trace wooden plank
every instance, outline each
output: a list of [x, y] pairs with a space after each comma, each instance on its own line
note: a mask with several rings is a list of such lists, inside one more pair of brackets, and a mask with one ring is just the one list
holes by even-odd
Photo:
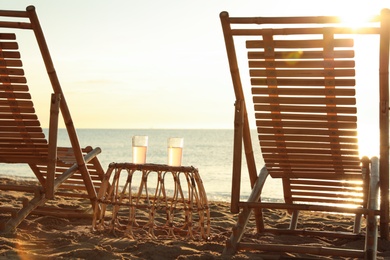
[[[363, 195], [362, 190], [362, 186], [356, 186], [354, 188], [350, 187], [351, 188], [346, 188], [342, 186], [322, 186], [316, 185], [318, 186], [300, 185], [295, 185], [290, 188], [294, 191], [306, 191], [306, 193], [302, 193], [302, 195], [309, 195], [310, 197], [311, 191], [331, 191], [333, 195], [329, 195], [332, 196], [337, 196], [337, 193], [347, 193], [349, 194], [343, 196], [351, 196], [362, 197]], [[358, 187], [360, 187], [360, 190], [355, 189]], [[292, 194], [298, 195], [298, 193], [294, 193]]]
[[332, 89], [328, 88], [312, 88], [308, 87], [292, 88], [282, 88], [256, 87], [252, 87], [252, 95], [285, 95], [308, 96], [355, 96], [355, 89], [351, 88], [336, 88]]
[[32, 127], [24, 127], [22, 128], [14, 126], [1, 126], [0, 124], [0, 132], [18, 132], [22, 133], [29, 132], [43, 132], [42, 128], [40, 127], [30, 126]]
[[20, 107], [33, 107], [33, 105], [32, 101], [27, 101], [9, 100], [0, 100], [0, 106], [19, 108]]
[[[0, 85], [0, 90], [3, 91], [7, 91], [24, 92], [28, 92], [29, 90], [28, 86], [26, 85], [10, 84], [6, 84], [8, 85]], [[5, 72], [7, 72], [11, 69], [6, 69], [7, 71]], [[0, 69], [0, 74], [2, 70], [3, 69]], [[3, 73], [6, 74], [8, 73]]]
[[11, 155], [4, 155], [0, 154], [0, 162], [9, 163], [43, 163], [47, 161], [47, 153], [45, 157], [44, 154], [40, 155], [30, 155], [32, 154], [26, 155], [21, 155], [17, 156]]
[[310, 143], [322, 143], [337, 144], [344, 143], [357, 144], [357, 138], [349, 137], [335, 137], [313, 136], [291, 135], [280, 136], [270, 135], [260, 135], [259, 138], [262, 142], [266, 140], [271, 141], [276, 140], [274, 141], [293, 142], [303, 142], [308, 144], [308, 147], [310, 147]]
[[16, 38], [16, 34], [14, 33], [0, 33], [0, 39], [7, 40], [15, 40]]
[[40, 126], [40, 122], [37, 120], [21, 120], [23, 121], [15, 120], [1, 120], [1, 124], [4, 126], [15, 126], [20, 127], [22, 126], [27, 127], [36, 126]]
[[351, 198], [347, 199], [336, 199], [328, 198], [330, 199], [325, 198], [313, 197], [314, 198], [306, 197], [294, 197], [292, 198], [294, 202], [308, 202], [320, 204], [319, 203], [333, 204], [352, 205], [362, 205], [362, 201], [355, 201], [352, 199]]
[[290, 69], [284, 69], [276, 68], [274, 69], [249, 69], [249, 73], [251, 77], [287, 77], [291, 78], [310, 77], [351, 77], [355, 76], [355, 69], [314, 69], [310, 68]]
[[251, 78], [251, 82], [252, 86], [305, 86], [309, 87], [318, 86], [342, 86], [346, 87], [350, 86], [351, 87], [355, 86], [355, 79], [324, 79], [318, 78], [320, 79], [300, 78]]
[[33, 139], [40, 138], [45, 139], [45, 137], [44, 133], [36, 132], [27, 133], [27, 132], [22, 133], [20, 132], [2, 132], [1, 134], [0, 132], [0, 136], [3, 137], [13, 138], [18, 137], [26, 137], [33, 138]]
[[[304, 51], [299, 50], [297, 51], [279, 51], [275, 50], [273, 58], [276, 59], [323, 59], [324, 55], [323, 51], [306, 50]], [[354, 58], [356, 52], [352, 49], [348, 50], [335, 50], [332, 52], [333, 58], [337, 59], [342, 58]], [[249, 51], [248, 54], [248, 59], [263, 59], [270, 58], [266, 56], [264, 51]]]
[[18, 43], [16, 42], [0, 42], [0, 48], [4, 50], [17, 50], [18, 48]]
[[269, 170], [270, 174], [273, 178], [310, 178], [315, 179], [317, 178], [322, 179], [326, 178], [330, 179], [351, 180], [361, 180], [361, 174], [355, 173], [357, 174], [334, 174], [336, 173], [330, 174], [318, 174], [320, 173], [314, 171], [312, 172], [306, 171], [308, 172], [293, 172], [295, 173], [287, 172]]
[[341, 191], [337, 191], [327, 192], [321, 189], [316, 190], [318, 191], [313, 190], [307, 191], [298, 191], [292, 190], [291, 195], [292, 193], [293, 199], [293, 200], [300, 201], [314, 201], [318, 200], [319, 202], [323, 199], [327, 198], [327, 200], [331, 200], [333, 199], [338, 203], [341, 198], [344, 202], [346, 198], [347, 199], [352, 203], [357, 204], [361, 204], [363, 201], [363, 194], [358, 192], [352, 192], [344, 193]]
[[[323, 28], [318, 28], [312, 27], [314, 28], [273, 28], [273, 35], [284, 35], [288, 34], [292, 35], [297, 34], [301, 35], [304, 34], [323, 34], [325, 29], [330, 29], [336, 34], [374, 34], [379, 34], [380, 28], [376, 27], [365, 27], [355, 28], [339, 27], [333, 28], [329, 27]], [[243, 29], [233, 28], [230, 33], [234, 36], [260, 36], [264, 34], [264, 29], [246, 29], [248, 28]]]
[[311, 121], [285, 120], [281, 121], [277, 120], [256, 120], [256, 126], [258, 127], [262, 127], [267, 126], [277, 128], [292, 128], [301, 129], [305, 128], [326, 129], [356, 129], [357, 127], [357, 123], [355, 122], [335, 122], [329, 121], [331, 122], [321, 121]]
[[256, 119], [265, 119], [292, 120], [313, 121], [318, 121], [339, 122], [356, 122], [357, 120], [357, 116], [353, 115], [339, 115], [311, 114], [309, 110], [308, 113], [261, 113], [257, 112], [255, 115]]
[[338, 188], [345, 188], [354, 187], [357, 185], [360, 187], [363, 183], [362, 181], [357, 183], [355, 182], [348, 182], [344, 181], [340, 182], [341, 181], [325, 180], [315, 180], [295, 179], [290, 179], [290, 184], [293, 185], [305, 185], [312, 186], [316, 185], [327, 186], [335, 186]]
[[335, 154], [340, 154], [348, 156], [352, 155], [359, 156], [359, 151], [357, 150], [349, 150], [329, 149], [320, 149], [322, 150], [317, 149], [313, 149], [305, 148], [299, 149], [287, 148], [265, 147], [260, 150], [264, 153], [270, 153], [270, 154], [274, 153], [278, 153], [299, 154], [326, 154], [330, 155]]
[[24, 99], [31, 99], [31, 95], [29, 93], [11, 92], [0, 92], [0, 98], [7, 98]]
[[[274, 49], [281, 48], [303, 49], [322, 48], [330, 43], [322, 39], [312, 39], [308, 38], [303, 40], [297, 39], [275, 40], [272, 41]], [[353, 39], [344, 39], [338, 38], [332, 40], [332, 45], [336, 48], [350, 48], [354, 46], [354, 42]], [[265, 48], [266, 44], [264, 40], [246, 40], [246, 48], [250, 49], [253, 48]]]
[[358, 146], [357, 143], [339, 143], [335, 144], [331, 143], [308, 143], [310, 144], [305, 143], [283, 142], [285, 141], [270, 140], [264, 141], [266, 140], [260, 140], [260, 145], [263, 147], [299, 147], [312, 148], [321, 149], [319, 148], [345, 149], [354, 150], [352, 149], [358, 150]]
[[264, 134], [272, 134], [301, 135], [313, 135], [334, 136], [357, 136], [357, 131], [356, 129], [346, 130], [341, 130], [337, 129], [333, 130], [325, 129], [305, 129], [285, 128], [281, 128], [265, 127], [259, 126], [261, 127], [257, 127], [257, 128], [259, 135]]
[[264, 161], [270, 162], [274, 161], [276, 162], [284, 160], [289, 160], [289, 165], [292, 165], [300, 163], [306, 163], [306, 164], [310, 162], [315, 163], [323, 163], [327, 162], [331, 164], [336, 163], [339, 165], [344, 164], [345, 166], [352, 165], [360, 165], [359, 157], [351, 156], [336, 155], [316, 154], [304, 154], [306, 155], [298, 154], [263, 154]]
[[324, 160], [304, 160], [303, 156], [300, 157], [303, 159], [294, 161], [290, 160], [281, 158], [273, 158], [269, 159], [269, 162], [266, 162], [267, 167], [270, 167], [270, 171], [291, 172], [289, 171], [300, 172], [311, 172], [331, 174], [326, 177], [332, 177], [336, 171], [341, 171], [345, 173], [359, 173], [361, 176], [361, 170], [360, 165], [356, 162], [347, 162]]
[[1, 118], [3, 119], [7, 119], [24, 120], [36, 120], [38, 119], [36, 115], [37, 114], [29, 114], [21, 113], [19, 114], [1, 114]]
[[11, 106], [13, 107], [7, 106], [0, 107], [0, 112], [5, 113], [16, 113], [14, 112], [21, 113], [35, 113], [35, 109], [32, 107], [19, 107]]
[[287, 62], [282, 60], [278, 60], [274, 61], [274, 60], [269, 61], [249, 60], [249, 68], [303, 68], [316, 69], [333, 68], [331, 69], [340, 68], [354, 68], [356, 63], [352, 60], [336, 60], [332, 61], [322, 60], [299, 60], [295, 62]]
[[356, 114], [357, 110], [355, 106], [347, 106], [349, 107], [343, 106], [330, 107], [326, 106], [304, 106], [296, 105], [270, 104], [266, 105], [260, 104], [256, 104], [254, 105], [255, 111], [263, 111], [286, 112], [298, 112], [306, 113], [310, 111], [310, 113], [314, 113], [337, 114]]
[[11, 67], [22, 67], [22, 62], [19, 60], [15, 60], [9, 59], [11, 60], [0, 60], [0, 66]]
[[27, 83], [27, 81], [25, 77], [21, 77], [7, 76], [0, 76], [0, 82], [3, 83]]
[[[15, 59], [20, 59], [21, 55], [20, 56], [20, 52], [14, 51], [3, 51], [1, 52], [0, 53], [0, 58], [6, 59], [10, 58]], [[6, 73], [2, 73], [0, 74], [17, 75], [23, 75], [25, 74], [20, 74]], [[8, 71], [24, 71], [21, 69], [11, 69]], [[7, 68], [2, 68], [1, 70], [5, 71], [9, 70]]]
[[[316, 153], [301, 155], [303, 154], [280, 154], [264, 153], [262, 157], [268, 161], [266, 162], [271, 162], [272, 160], [276, 160], [281, 159], [290, 160], [289, 164], [293, 165], [292, 164], [300, 162], [300, 161], [305, 162], [316, 161], [318, 162], [323, 161], [327, 161], [335, 163], [336, 162], [341, 163], [345, 163], [345, 165], [356, 165], [356, 164], [360, 165], [360, 160], [359, 156], [346, 156], [342, 154], [334, 154], [330, 155], [324, 154], [314, 154]], [[297, 160], [293, 163], [292, 160]]]
[[289, 97], [270, 97], [254, 96], [252, 101], [256, 104], [266, 103], [269, 104], [290, 104], [294, 105], [298, 104], [303, 105], [325, 105], [323, 104], [332, 105], [353, 105], [357, 104], [355, 98], [317, 98]]

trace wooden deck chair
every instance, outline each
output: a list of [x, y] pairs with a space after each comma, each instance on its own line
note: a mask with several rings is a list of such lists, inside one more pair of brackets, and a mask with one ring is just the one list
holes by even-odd
[[[224, 11], [220, 15], [236, 99], [231, 212], [240, 214], [223, 254], [233, 254], [238, 250], [254, 250], [304, 253], [308, 254], [341, 255], [371, 259], [376, 257], [377, 241], [377, 220], [380, 216], [380, 237], [389, 240], [389, 151], [388, 106], [389, 11], [384, 9], [380, 16], [358, 29], [349, 28], [336, 17], [231, 17]], [[331, 233], [332, 236], [360, 236], [360, 216], [364, 215], [367, 221], [365, 249], [357, 251], [305, 246], [269, 245], [242, 242], [251, 213], [255, 212], [257, 232], [268, 232], [294, 234], [331, 235], [323, 233], [297, 229], [298, 213], [302, 210], [356, 214], [354, 234]], [[357, 139], [357, 121], [355, 99], [355, 61], [354, 38], [356, 34], [360, 36], [377, 35], [379, 44], [375, 55], [379, 54], [379, 87], [372, 90], [380, 92], [380, 159], [376, 158], [360, 160]], [[262, 219], [262, 208], [284, 209], [292, 213], [290, 227], [287, 231], [267, 228]], [[261, 201], [261, 192], [267, 175], [282, 180], [284, 203], [269, 203]], [[265, 165], [258, 176], [251, 142], [248, 107], [252, 100], [260, 147]], [[244, 149], [253, 192], [247, 201], [240, 201], [242, 145]], [[240, 72], [239, 68], [249, 70], [247, 83]], [[377, 202], [380, 193], [380, 208]]]
[[[91, 147], [81, 148], [78, 139], [69, 110], [53, 65], [47, 45], [35, 11], [34, 6], [30, 6], [24, 11], [0, 11], [0, 28], [4, 30], [0, 34], [0, 163], [20, 163], [29, 165], [39, 182], [40, 187], [9, 185], [0, 185], [0, 189], [4, 192], [13, 190], [33, 193], [32, 200], [24, 201], [20, 208], [15, 207], [0, 207], [1, 212], [9, 210], [13, 214], [10, 219], [2, 220], [1, 232], [9, 232], [15, 229], [23, 220], [29, 214], [35, 210], [45, 214], [55, 213], [42, 206], [48, 199], [52, 199], [56, 195], [88, 197], [94, 209], [97, 191], [103, 178], [103, 170], [96, 156], [100, 153], [100, 148], [91, 149]], [[21, 56], [16, 39], [17, 33], [22, 30], [31, 30], [37, 41], [53, 90], [51, 101], [48, 140], [46, 138], [36, 114], [22, 66]], [[63, 148], [57, 147], [57, 138], [59, 111], [62, 114], [71, 144], [71, 148]], [[86, 190], [84, 194], [73, 190]], [[64, 211], [56, 215], [69, 214]]]

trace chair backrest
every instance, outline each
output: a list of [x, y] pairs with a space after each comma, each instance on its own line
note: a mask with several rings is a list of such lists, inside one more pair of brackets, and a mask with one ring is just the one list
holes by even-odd
[[48, 158], [48, 144], [35, 111], [27, 83], [22, 67], [22, 63], [15, 34], [9, 33], [0, 34], [0, 80], [0, 119], [1, 123], [0, 130], [0, 162], [7, 163], [38, 163], [47, 162]]
[[[363, 28], [356, 29], [345, 27], [337, 17], [231, 17], [225, 12], [221, 13], [221, 19], [236, 98], [236, 103], [243, 104], [243, 137], [245, 152], [252, 184], [256, 174], [251, 144], [247, 141], [250, 137], [247, 109], [244, 104], [250, 102], [245, 96], [247, 85], [253, 85], [251, 89], [259, 141], [266, 166], [271, 176], [282, 178], [286, 203], [302, 202], [336, 204], [355, 204], [362, 207], [365, 203], [363, 194], [365, 190], [357, 141], [357, 124], [355, 100], [355, 81], [354, 42], [352, 34], [372, 34], [381, 36], [378, 46], [380, 60], [379, 87], [381, 108], [379, 112], [381, 135], [380, 159], [381, 191], [381, 222], [388, 223], [389, 160], [388, 105], [389, 14], [385, 11], [381, 17], [376, 17]], [[250, 84], [241, 80], [238, 59], [243, 56], [237, 54], [235, 45], [242, 43], [246, 45]], [[235, 151], [241, 145], [242, 139], [235, 144]], [[236, 48], [242, 51], [246, 48]]]
[[[0, 152], [0, 161], [15, 163], [20, 162], [29, 163], [31, 165], [38, 163], [47, 162], [49, 174], [44, 182], [42, 176], [37, 176], [41, 183], [45, 182], [47, 197], [51, 198], [54, 193], [53, 189], [54, 185], [57, 144], [58, 110], [60, 110], [67, 131], [78, 169], [82, 175], [85, 186], [92, 201], [96, 196], [96, 192], [85, 162], [83, 154], [67, 103], [54, 67], [48, 47], [38, 18], [34, 6], [28, 6], [25, 11], [18, 11], [0, 10], [0, 28], [5, 28], [5, 32], [0, 40], [4, 42], [1, 49], [3, 49], [7, 55], [12, 55], [3, 60], [4, 80], [14, 80], [11, 89], [6, 90], [5, 100], [0, 100], [10, 111], [8, 116], [13, 118], [11, 119], [15, 131], [6, 134], [15, 135], [15, 143], [11, 144], [11, 150]], [[20, 85], [26, 83], [25, 77], [16, 77], [16, 73], [22, 73], [18, 67], [22, 65], [20, 59], [18, 52], [9, 52], [10, 49], [17, 49], [17, 45], [14, 34], [8, 34], [9, 31], [17, 31], [20, 30], [29, 30], [33, 33], [44, 63], [53, 92], [51, 101], [49, 131], [48, 140], [46, 141], [37, 119], [29, 119], [22, 120], [17, 118], [18, 114], [25, 115], [20, 109], [24, 109], [32, 113], [34, 109], [28, 93], [15, 93], [19, 91], [23, 92], [29, 90], [25, 85]], [[5, 89], [9, 88], [8, 84], [2, 84]], [[7, 158], [6, 152], [10, 152], [11, 156]], [[11, 153], [17, 151], [14, 157]], [[8, 142], [13, 142], [12, 138]], [[3, 146], [7, 146], [6, 142]]]
[[[319, 178], [362, 179], [360, 171], [360, 162], [357, 141], [357, 123], [355, 101], [354, 59], [353, 40], [344, 38], [340, 39], [335, 38], [335, 30], [326, 29], [305, 33], [303, 29], [298, 35], [278, 35], [276, 30], [266, 30], [261, 39], [245, 42], [249, 51], [248, 55], [253, 98], [257, 126], [263, 157], [271, 177], [304, 178]], [[299, 36], [307, 36], [304, 40]]]
[[324, 28], [316, 29], [307, 28], [299, 29], [293, 28], [293, 34], [288, 34], [284, 28], [282, 31], [265, 29], [260, 40], [247, 40], [249, 70], [257, 129], [263, 158], [269, 174], [273, 177], [283, 178], [285, 201], [291, 203], [302, 202], [342, 204], [356, 204], [361, 207], [364, 202], [362, 193], [363, 187], [363, 177], [361, 170], [357, 139], [357, 122], [355, 102], [354, 59], [353, 40], [349, 38], [337, 38], [337, 29]]

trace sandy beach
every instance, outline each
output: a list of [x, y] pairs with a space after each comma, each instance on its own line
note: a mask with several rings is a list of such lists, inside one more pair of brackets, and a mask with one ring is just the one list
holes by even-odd
[[[237, 216], [229, 212], [229, 204], [225, 202], [209, 202], [211, 226], [209, 240], [199, 238], [187, 240], [185, 236], [168, 237], [160, 236], [155, 240], [140, 229], [135, 238], [130, 238], [119, 232], [113, 233], [106, 230], [93, 230], [91, 218], [72, 218], [68, 219], [41, 215], [30, 215], [19, 226], [14, 234], [0, 235], [0, 259], [224, 259], [221, 255], [226, 241], [229, 236]], [[360, 248], [364, 243], [364, 239], [352, 241], [317, 237], [313, 238], [292, 237], [287, 235], [275, 236], [270, 234], [260, 235], [254, 234], [254, 226], [251, 222], [249, 231], [244, 240], [256, 241], [260, 243], [269, 242], [307, 245], [336, 246], [352, 248]], [[301, 218], [308, 228], [315, 228], [323, 230], [336, 228], [341, 231], [351, 230], [352, 217], [327, 214], [313, 214], [305, 213]], [[279, 254], [252, 252], [238, 252], [232, 259], [277, 259], [302, 258], [302, 255], [285, 253]], [[288, 225], [289, 217], [285, 211], [274, 211], [266, 210], [264, 214], [268, 225], [282, 227]], [[62, 197], [50, 202], [51, 206], [60, 208], [89, 207], [88, 202]], [[21, 197], [17, 192], [3, 192], [0, 201], [0, 207], [8, 206], [18, 203]], [[390, 241], [379, 241], [378, 247], [379, 255], [378, 259], [390, 259]], [[0, 178], [1, 183], [18, 183], [27, 181], [20, 179]], [[314, 258], [318, 259], [313, 256], [304, 256]]]

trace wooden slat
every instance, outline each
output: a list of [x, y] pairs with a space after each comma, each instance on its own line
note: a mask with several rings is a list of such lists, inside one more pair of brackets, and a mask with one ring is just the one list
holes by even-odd
[[259, 111], [292, 112], [301, 112], [306, 113], [310, 110], [310, 113], [341, 114], [356, 114], [356, 107], [351, 107], [353, 106], [348, 107], [342, 106], [331, 107], [323, 106], [310, 106], [288, 105], [276, 105], [270, 104], [264, 105], [260, 104], [256, 104], [254, 105], [255, 111]]
[[16, 42], [0, 42], [0, 48], [4, 50], [17, 50], [18, 48], [18, 43]]
[[32, 101], [28, 101], [10, 100], [0, 100], [0, 107], [33, 107], [33, 105]]
[[[300, 185], [293, 185], [295, 186], [291, 186], [291, 190], [296, 191], [306, 191], [305, 193], [301, 193], [301, 195], [308, 195], [307, 193], [311, 194], [311, 191], [323, 191], [330, 192], [328, 191], [336, 192], [341, 194], [346, 193], [351, 193], [347, 195], [350, 196], [361, 197], [363, 196], [362, 191], [362, 189], [359, 190], [355, 188], [350, 187], [348, 188], [337, 186], [314, 186], [304, 185], [306, 186]], [[292, 194], [298, 195], [298, 193], [294, 193]]]
[[[281, 159], [299, 162], [300, 160], [309, 162], [310, 161], [315, 161], [319, 162], [324, 161], [335, 162], [333, 161], [341, 162], [341, 161], [346, 163], [346, 165], [351, 165], [355, 164], [360, 165], [360, 160], [358, 156], [346, 156], [338, 154], [338, 155], [315, 154], [307, 154], [303, 156], [299, 154], [268, 154], [264, 153], [263, 156], [264, 159], [271, 162], [273, 160], [279, 160]], [[293, 163], [295, 162], [290, 162]]]
[[[351, 137], [356, 137], [358, 132], [354, 129], [336, 129], [320, 128], [314, 129], [306, 128], [300, 129], [302, 128], [288, 128], [276, 127], [278, 128], [273, 127], [265, 126], [260, 123], [259, 122], [260, 126], [257, 127], [257, 128], [259, 135], [302, 135], [321, 136], [336, 137], [340, 136]], [[261, 137], [258, 139], [262, 140]], [[275, 141], [277, 141], [276, 138]]]
[[42, 163], [47, 162], [47, 154], [45, 155], [30, 155], [32, 154], [26, 155], [1, 155], [0, 153], [0, 161], [6, 163]]
[[290, 135], [307, 135], [328, 136], [332, 137], [337, 136], [345, 136], [356, 137], [357, 135], [357, 131], [353, 129], [351, 130], [347, 130], [331, 129], [333, 130], [325, 129], [305, 129], [283, 128], [277, 128], [263, 127], [261, 126], [257, 128], [260, 135], [265, 134], [272, 134], [279, 135], [283, 134]]
[[[325, 40], [321, 39], [306, 39], [304, 40], [275, 40], [272, 42], [273, 46], [275, 49], [280, 48], [292, 48], [296, 49], [315, 48], [322, 48], [328, 44]], [[354, 44], [353, 39], [335, 39], [331, 42], [335, 48], [342, 47], [353, 47]], [[260, 40], [247, 40], [246, 43], [246, 48], [250, 49], [251, 48], [264, 48], [266, 45], [264, 41]]]
[[312, 197], [314, 198], [306, 197], [294, 197], [292, 198], [294, 202], [304, 202], [319, 203], [334, 204], [353, 205], [362, 205], [363, 202], [361, 201], [355, 201], [351, 199], [340, 199], [324, 198]]
[[345, 188], [354, 187], [357, 185], [360, 186], [364, 183], [361, 180], [359, 183], [353, 182], [343, 181], [323, 180], [317, 180], [297, 179], [290, 179], [289, 181], [291, 185], [305, 185], [312, 186], [316, 185], [327, 186], [333, 186]]
[[1, 119], [9, 119], [26, 120], [36, 120], [38, 119], [36, 115], [37, 114], [24, 114], [26, 113], [14, 114], [10, 113], [8, 114], [2, 114], [0, 115]]
[[0, 135], [2, 137], [12, 138], [19, 137], [37, 138], [40, 138], [45, 139], [45, 135], [43, 133], [39, 132], [33, 132], [29, 133], [25, 132], [1, 132]]
[[4, 126], [0, 125], [0, 132], [19, 132], [23, 133], [28, 132], [43, 132], [41, 127], [24, 127], [22, 128], [14, 126]]
[[288, 148], [264, 147], [261, 149], [263, 153], [275, 153], [304, 154], [326, 154], [330, 155], [335, 154], [352, 155], [359, 156], [359, 154], [358, 150], [345, 150], [333, 149], [335, 150], [329, 149], [330, 150], [324, 149], [320, 149], [322, 150], [316, 149], [311, 149], [307, 148], [299, 149]]
[[276, 69], [272, 70], [260, 69], [250, 69], [249, 72], [251, 77], [267, 77], [265, 76], [272, 77], [351, 77], [355, 76], [355, 69], [336, 69], [332, 70], [305, 68], [300, 69]]
[[[0, 59], [20, 59], [21, 55], [20, 56], [20, 52], [14, 51], [4, 51], [0, 52]], [[11, 75], [11, 73], [0, 73], [2, 74], [6, 74]], [[22, 69], [18, 69], [15, 71], [19, 71]], [[20, 74], [13, 74], [16, 75], [22, 75]]]
[[278, 146], [285, 147], [283, 146], [290, 147], [305, 147], [314, 149], [329, 148], [334, 147], [334, 149], [350, 149], [348, 150], [354, 149], [358, 150], [358, 145], [355, 143], [339, 143], [335, 144], [331, 143], [309, 143], [311, 144], [292, 142], [286, 142], [274, 140], [264, 141], [266, 140], [260, 140], [260, 145], [265, 147], [269, 146], [270, 147], [280, 147]]
[[2, 125], [3, 126], [16, 126], [18, 127], [22, 126], [26, 127], [35, 126], [40, 126], [40, 122], [37, 120], [25, 120], [21, 121], [17, 120], [18, 121], [12, 120], [0, 120], [0, 122]]
[[13, 67], [22, 67], [22, 62], [19, 60], [0, 60], [0, 66]]
[[355, 86], [355, 79], [321, 79], [299, 78], [251, 78], [251, 84], [254, 86], [306, 86], [310, 87], [315, 86], [342, 86], [346, 87], [351, 86], [349, 87]]
[[[332, 164], [328, 162], [319, 161], [317, 162], [311, 162], [299, 164], [288, 164], [287, 162], [278, 166], [276, 162], [271, 162], [266, 164], [267, 168], [270, 168], [269, 172], [271, 175], [279, 178], [309, 178], [316, 179], [314, 178], [322, 179], [327, 178], [332, 180], [337, 179], [336, 175], [343, 175], [354, 176], [353, 180], [362, 180], [361, 173], [360, 169], [355, 165], [348, 165], [344, 166], [336, 163]], [[345, 177], [341, 176], [340, 179], [341, 181]], [[315, 168], [317, 167], [328, 167], [326, 168]], [[277, 177], [275, 174], [279, 174]]]
[[266, 119], [291, 120], [312, 121], [325, 121], [333, 123], [334, 122], [354, 122], [358, 121], [356, 116], [346, 115], [327, 115], [321, 114], [299, 113], [256, 113], [255, 115], [256, 119]]
[[[296, 51], [274, 51], [273, 59], [323, 59], [324, 55], [323, 51], [319, 51], [307, 50], [303, 51], [300, 50]], [[355, 54], [354, 50], [350, 49], [352, 50], [335, 50], [332, 52], [333, 58], [337, 59], [342, 58], [354, 58]], [[249, 51], [248, 54], [248, 59], [261, 59], [270, 58], [266, 56], [264, 51]]]
[[27, 81], [25, 77], [21, 77], [5, 76], [0, 76], [0, 82], [3, 83], [27, 83]]
[[324, 121], [303, 121], [293, 120], [289, 121], [285, 120], [283, 121], [269, 120], [257, 120], [256, 122], [256, 126], [259, 127], [263, 127], [265, 126], [277, 128], [283, 128], [285, 127], [290, 128], [303, 129], [307, 128], [326, 129], [356, 129], [358, 123], [354, 122], [340, 122], [328, 121], [330, 122]]
[[[7, 91], [24, 92], [28, 92], [29, 90], [27, 85], [21, 85], [13, 84], [1, 85], [0, 83], [0, 90], [3, 91]], [[7, 72], [9, 71], [7, 68]], [[0, 70], [1, 72], [1, 68]]]
[[352, 60], [336, 60], [332, 61], [322, 60], [299, 60], [295, 62], [288, 62], [279, 60], [273, 61], [267, 61], [249, 60], [249, 68], [306, 68], [314, 69], [333, 68], [354, 68], [356, 63]]
[[24, 99], [31, 99], [31, 95], [29, 93], [25, 92], [0, 92], [0, 98], [7, 98]]
[[[298, 104], [303, 105], [303, 104], [312, 105], [325, 105], [323, 104], [332, 105], [355, 105], [357, 101], [353, 98], [319, 98], [321, 97], [316, 98], [306, 97], [308, 98], [302, 97], [270, 97], [254, 96], [252, 101], [256, 104], [266, 103], [271, 104], [271, 103], [276, 104], [290, 104], [294, 105]], [[311, 110], [306, 110], [309, 111]]]
[[310, 178], [314, 179], [317, 178], [322, 179], [326, 178], [330, 179], [349, 180], [361, 180], [361, 175], [360, 173], [350, 174], [342, 174], [338, 173], [328, 174], [318, 174], [320, 173], [314, 171], [300, 172], [295, 172], [293, 173], [289, 171], [270, 171], [270, 175], [274, 178], [285, 178], [289, 177], [294, 178]]
[[288, 95], [307, 96], [305, 95], [312, 96], [354, 96], [355, 94], [355, 89], [350, 88], [344, 89], [346, 88], [336, 88], [332, 89], [318, 88], [278, 88], [258, 87], [253, 87], [252, 90], [252, 94], [257, 95]]
[[0, 113], [35, 113], [35, 109], [32, 107], [14, 107], [16, 106], [10, 107], [6, 107], [0, 107]]
[[[272, 28], [272, 35], [285, 35], [289, 34], [292, 35], [297, 34], [301, 35], [306, 34], [322, 34], [324, 33], [324, 28], [311, 28]], [[325, 30], [329, 30], [326, 32], [332, 32], [335, 34], [375, 34], [373, 35], [379, 34], [380, 28], [376, 27], [376, 28], [371, 27], [353, 28], [344, 27], [330, 28], [328, 26]], [[251, 36], [255, 35], [259, 36], [265, 34], [264, 29], [240, 29], [232, 29], [231, 32], [233, 36]]]
[[346, 192], [341, 190], [330, 190], [330, 192], [326, 190], [318, 188], [317, 186], [317, 189], [314, 188], [310, 190], [306, 191], [296, 191], [293, 188], [291, 193], [293, 197], [293, 199], [297, 199], [298, 200], [306, 197], [307, 198], [313, 199], [317, 198], [340, 199], [344, 199], [342, 200], [348, 199], [352, 202], [353, 201], [356, 203], [362, 203], [363, 195], [361, 192], [354, 192], [350, 191]]
[[0, 39], [7, 40], [15, 40], [16, 38], [16, 37], [15, 33], [0, 33]]

